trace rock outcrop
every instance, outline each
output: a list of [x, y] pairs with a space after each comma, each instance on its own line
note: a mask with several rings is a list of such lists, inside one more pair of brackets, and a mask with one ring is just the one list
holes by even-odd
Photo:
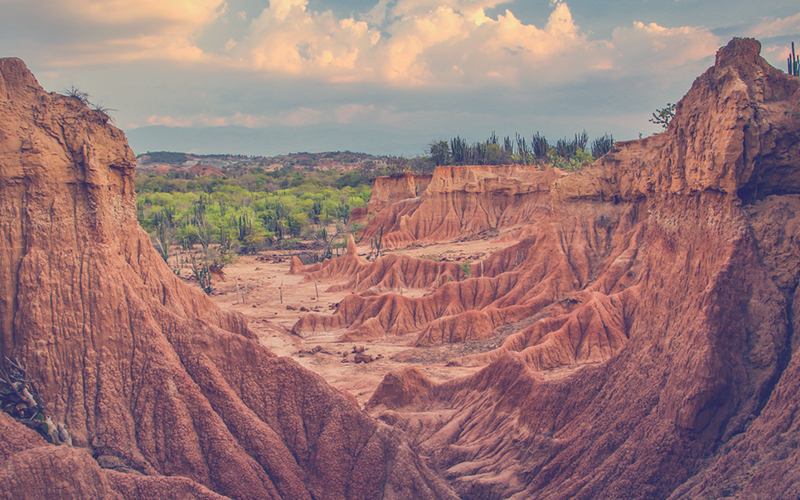
[[[437, 242], [469, 237], [485, 232], [513, 226], [536, 218], [547, 207], [550, 186], [553, 180], [566, 174], [555, 168], [543, 172], [532, 166], [505, 165], [501, 166], [466, 166], [438, 167], [424, 190], [418, 190], [419, 182], [411, 174], [397, 178], [379, 178], [375, 180], [368, 210], [373, 216], [361, 232], [362, 240], [367, 241], [382, 234], [383, 247], [389, 249], [407, 246], [413, 243]], [[397, 189], [397, 194], [386, 193], [388, 189]], [[385, 200], [401, 199], [391, 205]], [[408, 196], [417, 188], [417, 197]]]
[[38, 434], [4, 414], [0, 414], [0, 496], [7, 498], [292, 498], [455, 498], [446, 485], [436, 477], [395, 431], [358, 410], [345, 396], [290, 359], [278, 358], [260, 346], [240, 315], [219, 310], [202, 292], [179, 281], [161, 259], [137, 223], [133, 183], [135, 160], [122, 134], [101, 111], [92, 111], [80, 99], [45, 93], [20, 59], [0, 59], [0, 242], [0, 354], [25, 366], [52, 420], [66, 428], [75, 447], [47, 444]]
[[425, 191], [432, 178], [431, 174], [416, 174], [409, 172], [376, 178], [373, 182], [370, 199], [366, 207], [366, 215], [372, 215], [382, 210], [387, 207], [404, 200], [416, 198]]
[[[568, 206], [540, 207], [536, 218], [530, 220], [528, 228], [532, 235], [470, 266], [469, 280], [459, 265], [389, 254], [346, 275], [348, 282], [343, 286], [359, 293], [344, 297], [334, 315], [309, 314], [301, 318], [292, 330], [299, 335], [342, 329], [340, 340], [363, 340], [417, 332], [416, 346], [428, 346], [489, 337], [496, 328], [537, 315], [552, 317], [546, 332], [541, 330], [542, 324], [535, 325], [537, 350], [537, 369], [547, 369], [567, 363], [605, 361], [627, 342], [627, 325], [636, 307], [643, 266], [637, 256], [645, 241], [639, 212], [629, 204], [621, 203], [598, 206], [593, 202], [576, 201]], [[412, 298], [399, 294], [404, 287], [426, 289], [428, 296]], [[334, 260], [326, 267], [333, 270], [337, 265]]]
[[[451, 482], [463, 499], [522, 498], [756, 498], [797, 496], [800, 486], [798, 442], [800, 438], [798, 355], [795, 334], [799, 325], [800, 221], [800, 79], [783, 74], [760, 58], [758, 41], [736, 38], [718, 52], [716, 64], [694, 82], [666, 132], [644, 140], [617, 144], [614, 151], [576, 174], [554, 175], [546, 186], [537, 188], [536, 216], [527, 215], [526, 239], [484, 260], [485, 276], [451, 283], [422, 298], [352, 296], [336, 313], [347, 333], [386, 334], [394, 328], [421, 332], [417, 342], [426, 345], [462, 339], [467, 324], [490, 329], [527, 317], [535, 320], [529, 327], [507, 338], [498, 350], [458, 361], [487, 366], [474, 376], [436, 385], [413, 370], [389, 375], [366, 406], [381, 419], [408, 432], [414, 449], [430, 457], [434, 468]], [[434, 203], [423, 196], [382, 210], [399, 242], [422, 203]], [[453, 225], [435, 217], [422, 239], [479, 220], [465, 210]], [[327, 321], [309, 315], [308, 329]], [[437, 173], [425, 193], [432, 193]]]

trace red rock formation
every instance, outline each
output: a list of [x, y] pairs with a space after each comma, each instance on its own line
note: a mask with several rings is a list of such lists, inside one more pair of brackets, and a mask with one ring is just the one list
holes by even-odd
[[390, 176], [376, 178], [373, 182], [370, 199], [366, 207], [366, 215], [374, 214], [389, 206], [401, 201], [418, 197], [427, 187], [431, 180], [431, 175], [427, 174], [415, 174], [407, 172]]
[[[349, 296], [332, 317], [308, 316], [296, 328], [345, 328], [344, 339], [419, 331], [419, 346], [482, 337], [501, 325], [533, 316], [534, 324], [507, 339], [497, 351], [461, 359], [461, 363], [489, 364], [475, 376], [437, 385], [410, 370], [388, 376], [366, 408], [412, 436], [414, 449], [426, 455], [463, 498], [649, 498], [794, 497], [800, 492], [798, 469], [800, 437], [798, 355], [793, 335], [800, 326], [800, 247], [800, 119], [800, 80], [777, 71], [759, 57], [760, 43], [738, 38], [718, 52], [716, 64], [697, 80], [678, 105], [676, 116], [666, 132], [641, 141], [622, 143], [593, 166], [567, 176], [553, 174], [546, 185], [527, 189], [536, 202], [519, 197], [502, 211], [536, 210], [521, 242], [483, 260], [485, 276], [444, 285], [427, 297], [412, 299], [393, 294], [376, 297]], [[433, 209], [438, 175], [448, 179], [451, 169], [440, 169], [420, 199], [402, 201], [376, 214], [368, 227], [386, 224], [385, 240], [390, 246], [420, 239], [452, 238], [457, 230], [476, 233], [486, 226], [473, 201], [467, 210]], [[385, 260], [382, 276], [403, 275], [400, 259]], [[450, 208], [469, 195], [441, 196]], [[485, 188], [473, 200], [492, 198]]]
[[[575, 202], [567, 208], [542, 209], [540, 216], [531, 226], [536, 229], [534, 236], [494, 254], [483, 261], [470, 265], [473, 278], [467, 279], [458, 265], [390, 254], [357, 271], [360, 295], [351, 295], [342, 300], [335, 315], [309, 314], [299, 320], [292, 331], [300, 335], [345, 328], [340, 340], [360, 340], [418, 332], [416, 345], [425, 346], [490, 337], [496, 328], [537, 314], [564, 315], [556, 330], [566, 323], [568, 314], [574, 318], [564, 329], [545, 338], [545, 332], [537, 335], [538, 351], [574, 347], [570, 352], [543, 354], [546, 358], [583, 362], [603, 361], [623, 346], [627, 337], [626, 319], [635, 311], [637, 294], [635, 286], [641, 278], [641, 266], [635, 257], [643, 243], [641, 226], [637, 224], [637, 214], [624, 204], [598, 208], [592, 203]], [[374, 296], [387, 291], [399, 292], [401, 287], [424, 288], [431, 292], [427, 297], [411, 298], [397, 295]], [[588, 314], [598, 319], [592, 323], [580, 323]], [[345, 287], [355, 287], [356, 278], [350, 277]], [[556, 365], [544, 362], [539, 368], [549, 368]], [[608, 300], [598, 296], [617, 295]], [[598, 308], [589, 302], [605, 305]], [[572, 312], [587, 307], [585, 312]]]
[[392, 409], [406, 407], [412, 404], [417, 404], [426, 399], [430, 390], [434, 385], [426, 376], [416, 368], [411, 367], [396, 373], [390, 373], [386, 375], [376, 391], [374, 397], [369, 401], [373, 406], [378, 402], [388, 408]]
[[349, 224], [355, 224], [365, 222], [367, 216], [366, 207], [356, 207], [351, 210], [350, 215], [348, 220]]
[[302, 282], [309, 282], [315, 279], [319, 280], [335, 276], [339, 277], [352, 275], [366, 268], [369, 264], [367, 260], [358, 257], [356, 243], [351, 233], [348, 237], [346, 251], [345, 255], [339, 258], [334, 258], [326, 259], [322, 262], [308, 267], [302, 266], [298, 259], [298, 266], [295, 262], [296, 257], [293, 257], [292, 266], [290, 270], [290, 274], [300, 274], [307, 273]]
[[[392, 197], [385, 193], [387, 178], [378, 178], [373, 185], [373, 194], [368, 209], [370, 213], [376, 212], [361, 232], [364, 242], [382, 233], [384, 247], [388, 249], [402, 247], [414, 243], [429, 241], [444, 241], [476, 235], [484, 231], [495, 230], [537, 219], [547, 207], [550, 186], [553, 180], [565, 174], [554, 168], [543, 172], [532, 166], [505, 165], [501, 166], [469, 166], [437, 167], [426, 189], [416, 197], [407, 196], [409, 189], [401, 189], [398, 195], [402, 200], [388, 206], [383, 200]], [[389, 188], [397, 188], [391, 182]], [[376, 195], [376, 186], [381, 187]]]
[[74, 98], [45, 93], [19, 59], [0, 59], [0, 239], [0, 353], [26, 365], [54, 422], [66, 424], [75, 447], [51, 445], [4, 414], [0, 416], [0, 493], [9, 498], [347, 498], [454, 498], [447, 487], [411, 452], [397, 433], [358, 410], [346, 397], [289, 359], [275, 357], [257, 343], [240, 315], [219, 310], [202, 292], [179, 281], [152, 248], [148, 236], [138, 227], [133, 189], [134, 158], [121, 131], [108, 124], [107, 117]]
[[[622, 207], [632, 230], [622, 233], [615, 228], [609, 245], [628, 247], [595, 267], [591, 249], [569, 259], [588, 259], [590, 274], [578, 277], [580, 293], [568, 296], [577, 303], [552, 305], [549, 316], [507, 340], [492, 362], [475, 376], [438, 385], [395, 375], [368, 404], [386, 421], [409, 432], [420, 453], [430, 453], [437, 470], [450, 479], [462, 498], [744, 498], [795, 497], [800, 491], [798, 470], [800, 434], [798, 356], [793, 334], [800, 323], [798, 299], [800, 221], [800, 146], [798, 118], [784, 111], [800, 109], [800, 80], [776, 71], [758, 56], [760, 45], [754, 40], [736, 39], [718, 52], [716, 65], [699, 78], [678, 105], [676, 116], [666, 133], [645, 140], [621, 144], [592, 167], [553, 182], [551, 208], [553, 224], [563, 224], [571, 207], [594, 207], [595, 218], [605, 210]], [[591, 352], [603, 343], [625, 342], [609, 359]], [[607, 360], [576, 368], [581, 342], [587, 342], [585, 361]], [[540, 375], [535, 369], [556, 364], [572, 367]], [[607, 221], [620, 225], [625, 218], [611, 217]]]

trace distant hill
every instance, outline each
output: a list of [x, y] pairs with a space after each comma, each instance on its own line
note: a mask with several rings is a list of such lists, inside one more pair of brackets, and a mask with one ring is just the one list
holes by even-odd
[[304, 167], [310, 170], [336, 170], [341, 172], [386, 167], [387, 157], [347, 151], [316, 153], [301, 152], [293, 154], [270, 157], [238, 155], [203, 155], [178, 152], [157, 151], [144, 153], [137, 156], [137, 170], [149, 172], [166, 173], [170, 171], [185, 171], [200, 175], [218, 175], [228, 170], [248, 170], [258, 168], [269, 171], [287, 167]]

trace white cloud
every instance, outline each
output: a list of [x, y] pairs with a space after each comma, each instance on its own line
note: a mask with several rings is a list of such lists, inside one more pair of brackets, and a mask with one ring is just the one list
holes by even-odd
[[800, 13], [783, 18], [771, 19], [764, 19], [757, 23], [748, 30], [748, 35], [756, 38], [771, 37], [783, 35], [791, 35], [800, 33]]
[[700, 61], [715, 54], [720, 44], [719, 38], [706, 29], [689, 27], [667, 28], [651, 23], [646, 25], [641, 22], [635, 22], [631, 28], [617, 28], [613, 31], [612, 42], [617, 53], [617, 64], [624, 69], [626, 74], [648, 72], [667, 72], [689, 63]]
[[[38, 8], [28, 7], [35, 2], [16, 2], [16, 9], [28, 9], [28, 14], [47, 12], [54, 24], [83, 33], [51, 51], [51, 66], [62, 67], [140, 60], [165, 60], [191, 62], [216, 68], [245, 68], [270, 75], [283, 75], [333, 82], [375, 82], [397, 86], [446, 85], [517, 84], [558, 85], [568, 81], [586, 80], [596, 75], [641, 73], [642, 65], [656, 72], [704, 59], [716, 50], [720, 42], [708, 29], [689, 27], [668, 28], [639, 22], [615, 29], [610, 40], [591, 40], [576, 22], [566, 1], [551, 0], [552, 12], [540, 26], [523, 23], [509, 9], [492, 19], [485, 11], [507, 2], [499, 0], [378, 0], [366, 15], [339, 18], [331, 11], [311, 12], [307, 0], [273, 0], [258, 15], [250, 16], [245, 12], [229, 12], [225, 0], [144, 0], [134, 3], [127, 0], [41, 0]], [[195, 40], [214, 23], [229, 18], [248, 23], [246, 32], [220, 37], [215, 55], [200, 49]], [[753, 28], [754, 33], [792, 32], [800, 22], [800, 15], [764, 22]]]
[[139, 0], [135, 2], [126, 0], [77, 0], [66, 2], [61, 0], [11, 1], [5, 13], [12, 9], [17, 21], [45, 31], [43, 38], [53, 37], [58, 39], [49, 56], [54, 66], [74, 66], [142, 60], [183, 60], [196, 61], [203, 58], [203, 52], [195, 46], [194, 40], [198, 32], [225, 13], [226, 5], [225, 0]]
[[333, 112], [335, 122], [340, 124], [351, 123], [368, 120], [376, 114], [376, 108], [373, 104], [367, 106], [359, 104], [348, 104], [346, 105], [338, 106]]
[[301, 108], [287, 115], [281, 122], [283, 125], [290, 126], [298, 126], [313, 125], [321, 123], [325, 120], [325, 114], [320, 111], [308, 108]]
[[[534, 82], [544, 85], [589, 78], [596, 72], [627, 74], [641, 70], [641, 64], [658, 68], [667, 68], [712, 56], [720, 41], [705, 28], [665, 28], [655, 24], [634, 23], [632, 27], [615, 29], [611, 40], [591, 41], [575, 22], [567, 2], [552, 1], [553, 10], [543, 27], [522, 23], [509, 9], [495, 19], [486, 16], [485, 9], [502, 4], [500, 0], [398, 0], [393, 6], [385, 0], [380, 0], [359, 22], [352, 18], [336, 19], [330, 11], [312, 12], [307, 9], [307, 0], [276, 0], [251, 24], [246, 41], [240, 41], [238, 56], [257, 70], [327, 79], [331, 81], [376, 81], [402, 86], [427, 85], [469, 85], [501, 82], [507, 85]], [[380, 19], [385, 21], [379, 28], [375, 25]]]
[[147, 118], [147, 125], [162, 125], [170, 127], [207, 127], [240, 126], [250, 128], [261, 128], [278, 122], [277, 120], [269, 117], [238, 113], [227, 116], [215, 116], [202, 114], [183, 117], [177, 116], [169, 116], [153, 115]]
[[411, 121], [413, 117], [425, 116], [427, 112], [415, 113], [399, 112], [391, 107], [382, 107], [353, 103], [347, 103], [325, 109], [315, 109], [307, 107], [301, 107], [276, 113], [272, 115], [258, 115], [239, 113], [223, 116], [217, 116], [203, 113], [188, 116], [154, 115], [149, 116], [144, 124], [131, 124], [130, 128], [135, 128], [146, 125], [161, 125], [171, 127], [201, 127], [240, 126], [250, 128], [261, 128], [271, 126], [300, 127], [327, 123], [332, 124], [363, 124], [367, 123], [382, 124], [394, 124]]
[[386, 17], [388, 10], [388, 6], [389, 0], [379, 0], [377, 4], [367, 13], [359, 16], [360, 19], [374, 25], [380, 25]]
[[438, 8], [445, 7], [457, 12], [462, 13], [467, 17], [470, 17], [481, 11], [507, 2], [503, 0], [398, 0], [391, 10], [391, 15], [395, 17], [401, 17], [422, 15]]
[[270, 0], [270, 7], [264, 10], [273, 18], [281, 22], [285, 21], [288, 15], [296, 10], [295, 15], [305, 12], [308, 2], [308, 0]]
[[374, 46], [380, 38], [380, 31], [369, 28], [366, 22], [356, 21], [352, 18], [336, 19], [330, 11], [319, 13], [306, 11], [307, 0], [273, 0], [269, 8], [265, 9], [251, 24], [239, 55], [249, 61], [255, 69], [293, 74], [325, 75], [332, 80], [355, 80], [361, 72], [370, 70], [366, 66], [356, 67], [359, 55]]

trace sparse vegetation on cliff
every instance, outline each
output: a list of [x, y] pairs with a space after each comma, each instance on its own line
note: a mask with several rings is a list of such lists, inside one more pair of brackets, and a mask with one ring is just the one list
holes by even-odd
[[791, 53], [788, 58], [787, 63], [788, 74], [794, 76], [800, 76], [800, 56], [796, 55], [794, 41], [791, 44]]
[[675, 114], [676, 104], [672, 103], [668, 103], [665, 108], [658, 109], [651, 115], [654, 117], [649, 120], [653, 124], [661, 125], [664, 130], [667, 129], [669, 124], [674, 117]]
[[448, 141], [443, 140], [433, 141], [427, 149], [428, 156], [407, 162], [406, 169], [420, 173], [426, 173], [436, 166], [447, 165], [494, 165], [509, 164], [538, 165], [542, 167], [555, 167], [570, 171], [576, 170], [592, 162], [610, 150], [613, 144], [613, 136], [606, 134], [594, 141], [591, 154], [587, 150], [588, 134], [584, 131], [571, 138], [558, 139], [554, 144], [549, 143], [545, 136], [538, 132], [533, 135], [530, 142], [523, 136], [516, 134], [514, 138], [507, 136], [500, 140], [494, 132], [486, 141], [470, 144], [459, 136]]

